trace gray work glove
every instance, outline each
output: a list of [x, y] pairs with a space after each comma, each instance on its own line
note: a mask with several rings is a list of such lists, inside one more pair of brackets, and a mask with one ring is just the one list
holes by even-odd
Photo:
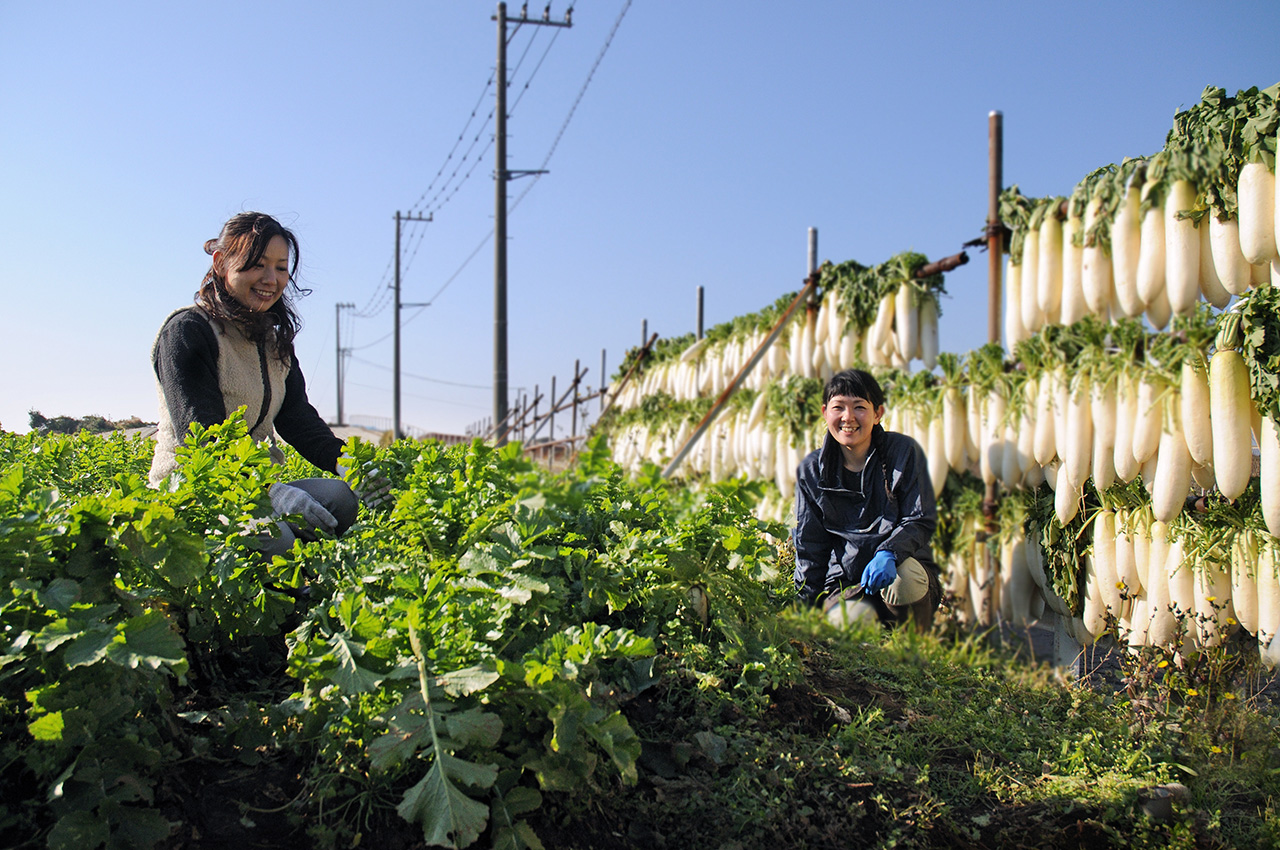
[[364, 475], [358, 485], [353, 488], [356, 495], [367, 508], [374, 509], [381, 507], [390, 500], [391, 481], [377, 469], [373, 468], [368, 470]]
[[270, 487], [269, 494], [273, 510], [279, 516], [296, 515], [301, 516], [311, 527], [323, 530], [331, 535], [336, 533], [338, 522], [323, 505], [311, 495], [300, 488], [285, 483], [276, 483]]

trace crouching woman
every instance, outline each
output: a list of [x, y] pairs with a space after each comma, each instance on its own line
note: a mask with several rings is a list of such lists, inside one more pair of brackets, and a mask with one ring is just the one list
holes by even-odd
[[[148, 481], [160, 488], [177, 468], [176, 450], [193, 422], [207, 427], [221, 422], [239, 407], [245, 407], [249, 432], [257, 440], [271, 442], [273, 460], [283, 461], [276, 434], [320, 470], [336, 473], [343, 444], [308, 401], [305, 382], [293, 349], [299, 322], [290, 294], [300, 292], [295, 280], [299, 248], [295, 235], [269, 215], [253, 212], [238, 214], [225, 223], [218, 237], [205, 243], [205, 251], [213, 257], [192, 305], [176, 310], [164, 321], [151, 352], [160, 401], [158, 433]], [[349, 486], [340, 479], [318, 477], [272, 486], [270, 496], [275, 514], [302, 517], [304, 524], [280, 523], [281, 537], [264, 541], [264, 550], [273, 555], [290, 549], [295, 535], [310, 539], [317, 529], [340, 535], [355, 522], [359, 501]]]
[[809, 604], [821, 604], [832, 622], [873, 618], [889, 626], [912, 622], [920, 630], [928, 629], [941, 598], [941, 586], [930, 542], [937, 523], [936, 504], [923, 449], [908, 435], [886, 431], [880, 424], [885, 412], [884, 393], [875, 378], [863, 370], [847, 370], [833, 375], [824, 388], [822, 412], [828, 430], [821, 447], [804, 458], [796, 472], [795, 581], [799, 597]]

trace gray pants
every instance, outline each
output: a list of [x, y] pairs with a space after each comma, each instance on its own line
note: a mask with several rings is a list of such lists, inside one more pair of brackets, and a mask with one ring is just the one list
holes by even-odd
[[932, 624], [933, 614], [941, 600], [942, 593], [940, 583], [935, 575], [914, 558], [907, 558], [897, 566], [897, 579], [876, 596], [864, 593], [861, 585], [841, 589], [827, 597], [823, 605], [826, 616], [833, 625], [842, 626], [857, 620], [878, 621], [886, 625], [895, 626], [911, 621], [919, 631], [927, 630]]
[[[287, 483], [305, 491], [312, 496], [332, 514], [337, 522], [336, 536], [340, 536], [355, 523], [359, 506], [359, 500], [346, 482], [336, 478], [307, 478]], [[311, 541], [317, 539], [316, 529], [278, 520], [279, 536], [263, 538], [262, 552], [269, 556], [282, 555], [291, 550], [296, 539]]]

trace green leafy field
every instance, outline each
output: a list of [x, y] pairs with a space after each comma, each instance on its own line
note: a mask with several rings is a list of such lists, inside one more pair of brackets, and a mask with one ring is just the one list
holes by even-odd
[[[151, 444], [134, 438], [0, 435], [0, 847], [558, 847], [1279, 847], [1276, 716], [1254, 646], [1229, 644], [1194, 656], [1128, 655], [1095, 689], [1017, 656], [990, 635], [963, 634], [942, 611], [934, 634], [838, 631], [794, 605], [785, 528], [754, 519], [752, 489], [730, 481], [696, 494], [666, 485], [652, 468], [636, 480], [624, 477], [598, 442], [569, 471], [553, 475], [523, 460], [518, 447], [353, 444], [353, 481], [377, 468], [392, 479], [393, 502], [362, 515], [343, 539], [299, 543], [287, 557], [265, 558], [257, 547], [273, 527], [264, 490], [272, 482], [316, 474], [296, 456], [278, 468], [236, 421], [192, 434], [183, 453], [185, 480], [171, 493], [145, 487]], [[1173, 782], [1168, 816], [1144, 803]]]

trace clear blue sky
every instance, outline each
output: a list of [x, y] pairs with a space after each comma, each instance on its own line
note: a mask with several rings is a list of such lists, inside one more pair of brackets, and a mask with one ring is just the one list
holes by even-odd
[[[1094, 167], [1159, 150], [1177, 109], [1193, 105], [1206, 84], [1236, 90], [1279, 80], [1280, 12], [1273, 0], [1247, 2], [859, 3], [840, 0], [788, 3], [634, 0], [569, 123], [564, 124], [626, 0], [577, 0], [571, 30], [526, 27], [513, 34], [509, 168], [539, 169], [564, 128], [545, 177], [512, 182], [509, 233], [510, 386], [566, 386], [578, 358], [597, 387], [602, 349], [611, 373], [647, 326], [666, 337], [694, 330], [696, 287], [705, 286], [707, 326], [759, 309], [802, 284], [808, 227], [818, 228], [820, 258], [877, 263], [907, 248], [941, 258], [979, 234], [986, 214], [987, 113], [1005, 114], [1005, 179], [1032, 195], [1065, 194]], [[234, 212], [255, 208], [280, 217], [301, 239], [304, 329], [297, 345], [313, 402], [326, 418], [335, 415], [335, 303], [352, 301], [372, 318], [343, 320], [343, 344], [355, 347], [345, 387], [347, 415], [391, 416], [391, 311], [387, 304], [396, 211], [433, 211], [433, 223], [404, 227], [404, 300], [432, 306], [405, 311], [403, 422], [427, 430], [458, 432], [492, 412], [493, 246], [492, 122], [496, 2], [367, 2], [22, 3], [0, 0], [0, 425], [25, 432], [29, 408], [55, 415], [156, 418], [149, 348], [164, 316], [189, 302], [209, 261], [200, 248]], [[986, 255], [971, 251], [971, 264], [949, 275], [940, 335], [944, 350], [966, 352], [986, 342]], [[568, 2], [555, 0], [551, 16], [561, 19]]]

